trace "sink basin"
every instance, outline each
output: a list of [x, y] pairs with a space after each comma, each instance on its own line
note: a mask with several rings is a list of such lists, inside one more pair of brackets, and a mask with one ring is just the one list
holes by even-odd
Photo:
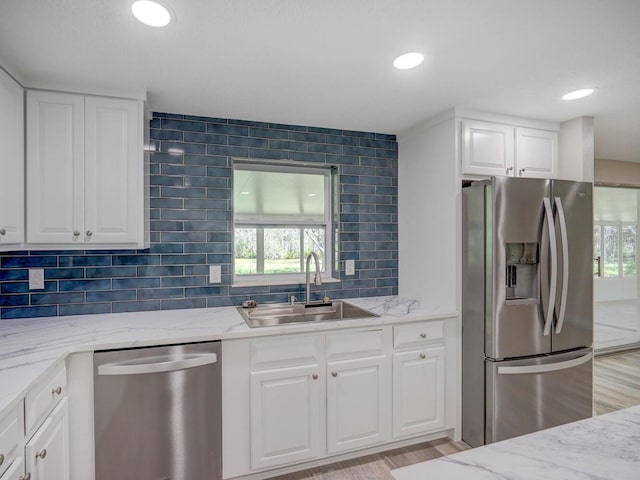
[[377, 317], [378, 315], [344, 301], [334, 301], [330, 303], [310, 304], [311, 305], [300, 304], [269, 304], [251, 308], [238, 307], [238, 310], [245, 320], [249, 327], [255, 327], [272, 326], [295, 323], [328, 321], [334, 320], [368, 318], [369, 317]]

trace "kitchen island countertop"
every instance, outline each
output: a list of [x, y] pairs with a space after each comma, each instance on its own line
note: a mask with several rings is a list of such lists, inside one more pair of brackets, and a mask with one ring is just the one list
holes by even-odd
[[579, 480], [593, 479], [604, 480], [637, 480], [640, 475], [640, 405], [622, 410], [556, 427], [398, 469], [391, 471], [395, 480], [421, 480], [444, 479], [467, 480]]

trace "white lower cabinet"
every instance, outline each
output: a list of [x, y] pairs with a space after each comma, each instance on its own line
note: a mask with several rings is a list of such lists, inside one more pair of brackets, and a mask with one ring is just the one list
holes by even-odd
[[69, 459], [68, 402], [64, 397], [27, 443], [25, 447], [26, 470], [29, 480], [69, 480]]
[[367, 358], [360, 358], [327, 363], [327, 453], [336, 453], [381, 443], [389, 439], [390, 421], [388, 413], [389, 406], [388, 395], [389, 390], [388, 359], [386, 355]]
[[0, 476], [0, 480], [28, 480], [32, 478], [24, 473], [24, 461], [22, 457], [18, 457], [12, 463], [4, 474]]
[[323, 454], [323, 409], [324, 379], [320, 379], [320, 369], [318, 364], [301, 366], [251, 372], [251, 401], [250, 406], [251, 428], [251, 468], [257, 469], [311, 459]]
[[437, 347], [393, 353], [393, 437], [398, 438], [426, 433], [440, 429], [445, 426], [445, 351], [444, 347]]

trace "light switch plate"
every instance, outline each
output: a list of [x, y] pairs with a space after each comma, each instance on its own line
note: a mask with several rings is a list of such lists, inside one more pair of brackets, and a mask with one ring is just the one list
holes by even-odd
[[355, 275], [355, 261], [352, 259], [348, 259], [350, 260], [345, 260], [345, 275], [350, 276]]
[[209, 268], [209, 283], [221, 283], [221, 265], [210, 265]]
[[44, 289], [44, 269], [29, 269], [29, 290], [40, 290]]

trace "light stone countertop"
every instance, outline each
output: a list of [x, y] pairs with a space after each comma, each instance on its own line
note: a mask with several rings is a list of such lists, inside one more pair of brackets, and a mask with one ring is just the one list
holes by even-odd
[[640, 479], [640, 405], [627, 409], [575, 422], [413, 465], [391, 471], [395, 480], [421, 480], [444, 479], [467, 480], [634, 480]]
[[228, 307], [90, 315], [33, 318], [0, 321], [0, 414], [24, 396], [29, 386], [44, 376], [69, 354], [77, 352], [194, 342], [330, 330], [422, 320], [456, 317], [456, 312], [431, 312], [414, 300], [392, 296], [349, 299], [345, 300], [381, 316], [374, 318], [307, 323], [257, 328], [249, 328], [235, 307]]

